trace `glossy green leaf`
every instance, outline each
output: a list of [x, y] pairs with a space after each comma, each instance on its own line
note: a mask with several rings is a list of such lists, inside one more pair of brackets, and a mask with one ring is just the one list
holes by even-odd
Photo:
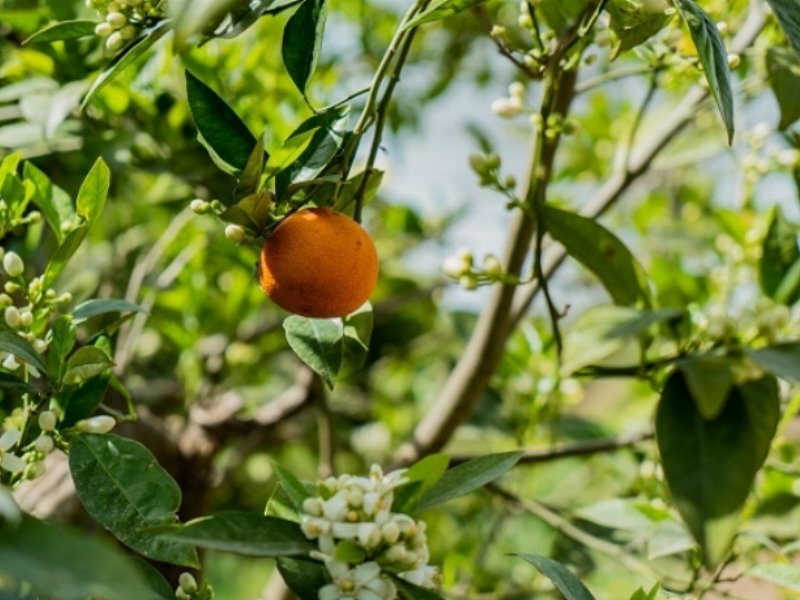
[[258, 138], [238, 179], [234, 191], [234, 201], [238, 201], [259, 191], [262, 176], [269, 156], [265, 150], [264, 139], [264, 133]]
[[317, 547], [315, 543], [307, 539], [296, 522], [249, 512], [229, 511], [191, 521], [184, 525], [171, 527], [159, 532], [158, 537], [163, 540], [179, 543], [184, 543], [208, 549], [258, 557], [304, 556]]
[[73, 319], [77, 321], [82, 321], [97, 316], [110, 313], [116, 313], [131, 312], [144, 313], [146, 312], [140, 305], [120, 299], [91, 299], [80, 304], [72, 311]]
[[768, 563], [766, 564], [760, 564], [750, 569], [747, 573], [748, 576], [767, 581], [785, 588], [800, 592], [800, 566], [794, 564], [782, 563]]
[[426, 456], [407, 469], [405, 477], [409, 481], [395, 490], [393, 506], [393, 512], [412, 513], [419, 498], [438, 482], [447, 470], [451, 458], [446, 454], [439, 453]]
[[564, 596], [565, 600], [596, 600], [591, 593], [575, 575], [570, 572], [565, 566], [549, 558], [542, 556], [521, 553], [516, 555], [530, 563], [551, 581], [558, 591]]
[[318, 600], [318, 590], [328, 584], [329, 580], [325, 569], [321, 563], [285, 557], [277, 558], [277, 567], [284, 581], [301, 600]]
[[66, 234], [62, 228], [65, 223], [76, 223], [76, 215], [71, 198], [64, 190], [54, 185], [44, 172], [30, 162], [26, 162], [24, 166], [24, 177], [34, 182], [36, 189], [36, 193], [33, 199], [34, 203], [38, 206], [60, 244], [64, 241]]
[[8, 331], [0, 331], [0, 351], [7, 352], [33, 366], [42, 373], [46, 375], [48, 371], [40, 356], [27, 340], [12, 332]]
[[729, 145], [732, 142], [735, 133], [733, 96], [727, 50], [714, 20], [692, 0], [675, 0], [675, 4], [688, 27], [696, 48], [712, 95], [717, 105], [727, 131]]
[[316, 68], [321, 50], [327, 13], [327, 4], [325, 0], [303, 0], [300, 6], [287, 23], [284, 30], [282, 46], [282, 54], [284, 63], [291, 78], [299, 90], [305, 95], [306, 88]]
[[398, 576], [393, 575], [392, 579], [399, 592], [399, 597], [403, 600], [443, 600], [442, 596], [432, 591], [413, 584]]
[[800, 64], [798, 60], [798, 56], [789, 50], [779, 46], [772, 46], [767, 49], [766, 56], [766, 65], [768, 80], [779, 107], [780, 117], [778, 128], [782, 130], [787, 128], [800, 119], [800, 103], [796, 102], [800, 94]]
[[28, 44], [37, 42], [42, 43], [57, 41], [77, 39], [94, 35], [97, 23], [95, 21], [83, 20], [70, 20], [59, 22], [52, 24], [37, 32], [25, 40], [22, 44]]
[[800, 56], [800, 0], [767, 0], [780, 25], [799, 58]]
[[800, 382], [800, 342], [785, 342], [764, 347], [757, 349], [750, 348], [746, 349], [748, 356], [764, 369], [769, 372], [784, 379], [796, 382]]
[[343, 318], [343, 356], [351, 366], [360, 367], [363, 363], [367, 356], [374, 323], [374, 315], [371, 303], [366, 303], [355, 312]]
[[605, 5], [610, 17], [610, 27], [616, 37], [616, 42], [613, 46], [613, 56], [615, 57], [628, 50], [635, 48], [663, 29], [671, 18], [665, 11], [671, 5], [665, 0], [611, 0]]
[[311, 319], [294, 315], [285, 319], [283, 324], [289, 345], [298, 357], [313, 370], [320, 375], [329, 387], [333, 388], [335, 380], [341, 365], [343, 348], [343, 327], [340, 320], [326, 319]]
[[60, 381], [66, 365], [66, 358], [72, 350], [76, 342], [76, 330], [70, 317], [66, 316], [60, 316], [53, 323], [51, 329], [51, 334], [52, 338], [48, 349], [47, 356], [48, 366], [50, 374], [54, 381]]
[[177, 48], [183, 48], [190, 37], [199, 33], [210, 33], [221, 23], [229, 11], [242, 4], [242, 0], [171, 0], [168, 5], [169, 11], [174, 20], [175, 40]]
[[172, 524], [177, 520], [176, 514], [181, 502], [181, 491], [177, 484], [159, 464], [149, 450], [137, 442], [110, 435], [82, 433], [72, 436], [70, 444], [69, 465], [78, 495], [87, 511], [94, 519], [114, 534], [119, 540], [148, 558], [179, 565], [197, 567], [198, 563], [194, 548], [185, 542], [164, 540], [144, 529]]
[[291, 134], [283, 143], [280, 148], [274, 151], [268, 160], [265, 169], [271, 176], [285, 169], [301, 157], [309, 147], [317, 131], [313, 129], [309, 129], [301, 132]]
[[459, 465], [447, 471], [421, 498], [414, 511], [421, 512], [448, 501], [474, 491], [499, 478], [512, 468], [519, 460], [523, 454], [522, 452], [509, 452], [505, 453], [489, 454], [474, 459]]
[[616, 236], [596, 221], [571, 212], [548, 206], [544, 210], [545, 225], [548, 233], [556, 240], [564, 246], [569, 255], [578, 261], [598, 278], [609, 293], [616, 304], [623, 305], [633, 305], [639, 303], [649, 307], [650, 296], [643, 270], [625, 244]]
[[780, 207], [775, 206], [771, 223], [762, 246], [762, 255], [759, 262], [759, 269], [761, 288], [766, 295], [778, 301], [791, 304], [800, 299], [800, 281], [793, 283], [791, 275], [794, 265], [800, 263], [800, 249], [798, 245], [796, 228], [787, 222]]
[[21, 582], [29, 582], [37, 593], [44, 597], [62, 600], [84, 600], [89, 597], [107, 600], [155, 600], [162, 598], [151, 591], [134, 563], [110, 545], [88, 537], [85, 532], [78, 533], [64, 527], [53, 525], [27, 517], [18, 526], [0, 523], [0, 574]]
[[0, 389], [13, 390], [20, 392], [35, 392], [37, 391], [35, 387], [29, 383], [22, 380], [15, 376], [8, 373], [0, 373]]
[[777, 382], [774, 377], [769, 376], [734, 387], [721, 413], [713, 420], [704, 419], [682, 373], [676, 371], [669, 378], [662, 393], [656, 416], [656, 435], [662, 463], [673, 500], [692, 534], [703, 550], [707, 564], [713, 567], [725, 558], [737, 529], [740, 512], [750, 492], [754, 478], [766, 458], [779, 418], [779, 402]]
[[303, 502], [311, 495], [305, 485], [290, 472], [277, 464], [273, 464], [273, 469], [277, 477], [287, 494], [295, 508], [299, 512], [303, 510]]
[[83, 382], [104, 372], [111, 368], [114, 364], [111, 358], [102, 350], [94, 346], [86, 346], [77, 350], [68, 360], [64, 377], [64, 382], [69, 385], [74, 385]]
[[660, 584], [657, 584], [651, 588], [650, 591], [646, 591], [642, 588], [640, 588], [633, 594], [629, 600], [656, 600], [658, 596], [660, 589]]
[[733, 385], [732, 361], [728, 358], [723, 356], [704, 355], [690, 358], [679, 362], [677, 367], [683, 374], [691, 395], [695, 402], [702, 417], [707, 420], [714, 420], [723, 409]]
[[81, 103], [81, 110], [89, 104], [96, 94], [112, 81], [119, 73], [131, 66], [170, 31], [171, 21], [166, 19], [142, 31], [140, 35], [129, 43], [111, 62], [100, 74], [95, 80]]
[[62, 427], [69, 427], [75, 425], [78, 421], [92, 416], [102, 402], [109, 385], [110, 378], [107, 374], [90, 378], [79, 385], [68, 393], [64, 402], [65, 406], [64, 413], [61, 423]]
[[186, 82], [188, 99], [193, 118], [199, 132], [199, 139], [207, 149], [235, 171], [241, 171], [246, 166], [257, 141], [246, 125], [226, 102], [208, 86], [187, 70], [186, 75]]

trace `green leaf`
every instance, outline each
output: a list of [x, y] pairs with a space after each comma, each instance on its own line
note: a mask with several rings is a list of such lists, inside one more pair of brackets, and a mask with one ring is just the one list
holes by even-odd
[[777, 300], [778, 296], [783, 296], [782, 301], [791, 304], [800, 299], [800, 285], [794, 285], [792, 289], [787, 290], [784, 281], [791, 281], [790, 274], [794, 265], [800, 261], [800, 250], [798, 246], [796, 229], [787, 222], [780, 207], [775, 206], [770, 226], [763, 243], [762, 255], [759, 263], [760, 281], [763, 292], [768, 296]]
[[310, 131], [314, 131], [313, 137], [298, 158], [279, 173], [276, 178], [276, 193], [281, 199], [292, 183], [312, 180], [322, 173], [336, 155], [347, 134], [347, 128], [349, 121], [349, 105], [343, 105], [315, 115], [305, 121], [290, 135], [290, 139]]
[[86, 346], [77, 350], [68, 360], [64, 377], [64, 382], [69, 385], [74, 385], [80, 383], [98, 375], [106, 371], [114, 365], [112, 359], [102, 350], [94, 346]]
[[556, 240], [564, 246], [568, 254], [597, 276], [616, 304], [629, 306], [639, 303], [650, 306], [650, 296], [643, 270], [625, 244], [596, 221], [571, 212], [548, 206], [544, 210], [545, 225], [548, 233]]
[[0, 573], [19, 582], [29, 582], [40, 596], [62, 600], [84, 600], [88, 597], [109, 600], [157, 600], [159, 596], [151, 592], [134, 563], [108, 544], [87, 537], [85, 532], [77, 533], [72, 530], [27, 517], [18, 525], [0, 524]]
[[704, 419], [682, 373], [676, 370], [669, 378], [663, 390], [656, 414], [656, 436], [663, 466], [673, 500], [693, 536], [704, 551], [706, 563], [712, 567], [724, 559], [737, 530], [740, 512], [749, 494], [756, 474], [766, 458], [779, 420], [779, 400], [777, 382], [772, 376], [738, 385], [733, 388], [721, 413], [714, 421]]
[[329, 583], [326, 570], [321, 563], [284, 557], [278, 557], [277, 562], [277, 568], [288, 587], [302, 600], [318, 600], [318, 591]]
[[194, 520], [180, 526], [175, 526], [159, 530], [159, 538], [174, 542], [180, 542], [208, 549], [255, 557], [303, 556], [316, 548], [316, 544], [306, 538], [297, 523], [279, 518], [248, 512], [230, 511]]
[[701, 63], [712, 95], [718, 107], [726, 128], [728, 136], [728, 144], [732, 143], [735, 129], [733, 103], [733, 96], [727, 50], [715, 22], [692, 0], [675, 0], [675, 4], [682, 17], [687, 24]]
[[530, 563], [551, 581], [559, 592], [564, 596], [565, 600], [595, 600], [594, 596], [590, 592], [577, 577], [570, 572], [565, 566], [547, 557], [530, 554], [522, 554], [515, 554]]
[[186, 70], [186, 83], [188, 99], [193, 118], [200, 134], [199, 139], [213, 156], [215, 155], [235, 171], [241, 171], [247, 164], [251, 154], [258, 142], [244, 123], [228, 104], [209, 87], [193, 75], [190, 71]]
[[325, 0], [304, 0], [298, 9], [286, 24], [283, 35], [282, 50], [283, 61], [291, 78], [299, 90], [305, 95], [306, 87], [316, 68], [322, 44], [327, 13], [327, 4]]
[[678, 319], [684, 314], [674, 310], [644, 311], [624, 306], [608, 305], [598, 305], [584, 312], [571, 324], [565, 335], [561, 369], [563, 374], [568, 375], [586, 366], [602, 364], [629, 347], [633, 347], [633, 355], [624, 357], [628, 364], [638, 362], [641, 358], [640, 341], [655, 325]]
[[764, 369], [769, 372], [784, 379], [796, 382], [800, 382], [800, 342], [785, 342], [757, 349], [747, 348], [746, 352], [748, 356]]
[[630, 600], [656, 600], [660, 589], [660, 584], [656, 584], [648, 593], [643, 588], [639, 588], [631, 597]]
[[291, 134], [283, 143], [280, 148], [274, 151], [268, 160], [265, 169], [271, 176], [285, 169], [297, 160], [306, 152], [314, 138], [316, 130], [311, 129]]
[[367, 557], [366, 551], [361, 545], [349, 540], [342, 540], [336, 544], [333, 556], [334, 559], [341, 562], [355, 564], [361, 564]]
[[0, 389], [15, 390], [21, 392], [36, 392], [37, 390], [34, 386], [13, 375], [6, 373], [0, 373]]
[[800, 0], [767, 0], [780, 25], [798, 56], [800, 56]]
[[303, 502], [310, 497], [310, 493], [304, 484], [299, 480], [289, 471], [276, 464], [273, 464], [273, 469], [280, 482], [298, 513], [303, 511]]
[[796, 591], [800, 591], [800, 566], [792, 564], [780, 563], [769, 563], [767, 564], [759, 564], [749, 570], [747, 575]]
[[78, 494], [88, 513], [126, 545], [150, 559], [191, 567], [199, 567], [194, 549], [186, 543], [164, 540], [143, 529], [172, 524], [177, 520], [176, 514], [181, 502], [181, 491], [177, 484], [159, 464], [149, 450], [137, 442], [109, 435], [83, 433], [72, 436], [70, 444], [69, 465]]
[[490, 454], [468, 461], [449, 470], [423, 495], [415, 509], [415, 512], [421, 512], [478, 489], [502, 476], [516, 464], [524, 452], [508, 452], [504, 453]]
[[258, 192], [268, 156], [265, 150], [264, 141], [264, 134], [258, 137], [255, 145], [252, 150], [243, 170], [237, 181], [234, 192], [234, 200], [236, 201]]
[[118, 54], [114, 58], [95, 80], [81, 103], [82, 110], [90, 103], [94, 96], [124, 70], [131, 66], [163, 37], [170, 31], [171, 21], [166, 19], [150, 27], [143, 30], [139, 36], [133, 40]]
[[8, 331], [0, 331], [0, 351], [7, 352], [33, 366], [45, 376], [48, 371], [41, 359], [39, 355], [29, 342], [15, 333]]
[[403, 600], [443, 600], [442, 596], [432, 591], [413, 584], [398, 576], [392, 575], [392, 579], [399, 592], [399, 597]]
[[697, 545], [690, 536], [685, 526], [681, 523], [671, 520], [663, 520], [656, 523], [652, 528], [649, 539], [647, 541], [647, 559], [651, 561], [668, 556], [684, 553], [697, 548]]
[[779, 46], [770, 46], [767, 50], [765, 60], [769, 84], [776, 99], [780, 110], [780, 120], [777, 129], [784, 130], [800, 119], [800, 107], [796, 100], [800, 95], [800, 64], [798, 64], [798, 57], [789, 50]]
[[147, 584], [148, 589], [152, 591], [151, 598], [161, 600], [175, 600], [175, 591], [160, 572], [152, 565], [142, 558], [136, 557], [133, 560], [140, 574]]
[[80, 304], [72, 311], [73, 319], [77, 321], [81, 321], [104, 314], [129, 312], [146, 313], [145, 309], [134, 303], [119, 299], [91, 299]]
[[393, 508], [394, 512], [408, 513], [413, 511], [418, 499], [434, 485], [446, 472], [451, 458], [443, 452], [427, 456], [408, 468], [405, 476], [408, 482], [395, 490]]
[[50, 259], [44, 274], [43, 287], [47, 288], [52, 286], [58, 275], [62, 272], [85, 238], [88, 232], [87, 225], [80, 225], [69, 232]]
[[87, 20], [69, 20], [52, 24], [37, 32], [25, 40], [22, 45], [24, 45], [36, 42], [48, 42], [77, 39], [95, 34], [96, 22]]
[[108, 195], [110, 184], [110, 171], [102, 158], [98, 158], [82, 183], [76, 199], [76, 213], [84, 219], [90, 228], [101, 213], [105, 205]]
[[612, 57], [616, 57], [621, 53], [639, 46], [661, 30], [670, 21], [670, 16], [664, 13], [670, 5], [664, 0], [611, 0], [606, 4], [606, 9], [610, 15], [610, 27], [616, 37], [616, 42], [613, 46]]
[[343, 356], [347, 359], [349, 364], [358, 367], [362, 365], [368, 353], [370, 340], [372, 334], [374, 319], [373, 309], [371, 303], [366, 303], [355, 312], [343, 318]]
[[214, 38], [234, 38], [245, 31], [265, 15], [277, 15], [298, 5], [300, 0], [286, 0], [282, 2], [275, 2], [275, 0], [251, 0], [248, 4], [236, 8], [224, 19], [213, 33]]
[[677, 367], [683, 374], [691, 396], [695, 401], [702, 417], [707, 420], [715, 420], [724, 407], [733, 383], [732, 363], [730, 359], [722, 356], [705, 355], [689, 358], [678, 363]]
[[340, 320], [324, 319], [312, 319], [293, 315], [284, 320], [283, 324], [289, 346], [302, 361], [323, 378], [327, 385], [332, 389], [341, 364], [343, 347], [343, 328]]
[[441, 20], [477, 6], [485, 2], [487, 0], [439, 0], [422, 13], [410, 21], [405, 25], [404, 30], [415, 28], [425, 23]]
[[48, 365], [52, 379], [55, 381], [60, 381], [65, 367], [67, 357], [76, 343], [76, 330], [69, 316], [63, 315], [54, 321], [51, 330], [51, 342], [47, 354]]
[[109, 385], [110, 378], [107, 374], [103, 376], [93, 377], [84, 382], [74, 389], [70, 391], [64, 402], [65, 406], [65, 412], [61, 423], [63, 427], [71, 427], [81, 420], [90, 417], [101, 404]]
[[76, 223], [76, 214], [70, 197], [64, 190], [54, 185], [44, 172], [30, 162], [26, 162], [24, 166], [24, 177], [32, 181], [36, 187], [36, 193], [33, 200], [39, 208], [53, 231], [59, 244], [64, 241], [66, 234], [62, 228], [63, 223]]
[[619, 498], [606, 500], [581, 508], [576, 512], [576, 516], [583, 520], [611, 529], [638, 531], [646, 531], [654, 524], [644, 513], [637, 508], [635, 502], [626, 499]]

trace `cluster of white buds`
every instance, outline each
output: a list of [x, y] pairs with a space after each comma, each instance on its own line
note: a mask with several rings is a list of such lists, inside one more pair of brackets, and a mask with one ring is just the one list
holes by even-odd
[[524, 101], [525, 89], [523, 84], [519, 82], [514, 82], [508, 87], [509, 96], [497, 99], [492, 103], [491, 108], [494, 113], [500, 117], [509, 119], [517, 116], [524, 110]]
[[[34, 479], [44, 473], [44, 465], [42, 461], [55, 449], [56, 445], [54, 438], [58, 420], [56, 413], [50, 410], [40, 412], [37, 419], [40, 434], [31, 442], [27, 442], [23, 437], [23, 431], [30, 431], [29, 427], [13, 416], [7, 422], [5, 429], [0, 429], [0, 469], [16, 475], [21, 474], [21, 479]], [[28, 413], [28, 419], [35, 417], [35, 413]]]
[[466, 248], [462, 248], [453, 255], [445, 259], [442, 265], [442, 272], [448, 277], [458, 282], [461, 287], [467, 290], [474, 290], [480, 285], [501, 281], [504, 277], [504, 271], [501, 261], [493, 253], [485, 256], [481, 267], [475, 266], [472, 252]]
[[318, 486], [318, 496], [307, 498], [303, 504], [302, 529], [307, 538], [318, 541], [318, 550], [312, 552], [311, 556], [323, 562], [332, 582], [321, 589], [318, 594], [319, 600], [395, 600], [398, 596], [397, 589], [389, 574], [393, 574], [417, 586], [434, 589], [440, 585], [440, 573], [436, 567], [428, 565], [429, 555], [424, 523], [402, 513], [393, 513], [394, 490], [407, 482], [404, 470], [384, 474], [379, 466], [373, 465], [368, 478], [345, 475], [336, 478], [330, 477]]
[[[48, 345], [47, 340], [37, 336], [35, 323], [51, 312], [52, 305], [72, 302], [71, 294], [58, 295], [53, 288], [45, 289], [44, 281], [41, 276], [33, 278], [29, 281], [25, 279], [25, 264], [19, 255], [12, 251], [6, 252], [0, 246], [0, 256], [6, 281], [0, 294], [0, 312], [5, 323], [10, 329], [29, 342], [39, 354], [46, 352]], [[13, 373], [24, 366], [33, 377], [40, 377], [38, 371], [31, 365], [25, 363], [15, 355], [5, 352], [0, 352], [0, 367]]]
[[115, 52], [121, 49], [127, 42], [135, 37], [141, 29], [147, 25], [148, 21], [161, 16], [160, 2], [153, 0], [86, 0], [86, 6], [97, 11], [98, 15], [103, 19], [95, 28], [95, 33], [99, 36], [106, 39], [105, 45], [109, 51]]

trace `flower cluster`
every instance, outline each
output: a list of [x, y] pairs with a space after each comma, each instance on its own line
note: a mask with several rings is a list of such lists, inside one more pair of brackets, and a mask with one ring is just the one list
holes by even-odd
[[106, 39], [106, 46], [108, 50], [114, 52], [120, 50], [126, 42], [132, 39], [147, 25], [148, 21], [158, 18], [162, 15], [161, 2], [154, 0], [86, 0], [86, 6], [97, 11], [98, 15], [104, 19], [95, 27], [95, 33], [99, 36]]
[[454, 255], [446, 258], [442, 265], [442, 270], [445, 275], [458, 282], [461, 287], [468, 290], [474, 290], [480, 285], [504, 280], [504, 270], [499, 258], [491, 254], [484, 256], [482, 268], [476, 267], [472, 253], [467, 248], [462, 248]]
[[318, 600], [392, 600], [398, 597], [397, 589], [390, 576], [397, 576], [415, 585], [427, 588], [436, 588], [440, 581], [439, 569], [428, 565], [429, 555], [424, 523], [416, 521], [406, 514], [392, 512], [395, 489], [407, 482], [404, 469], [384, 475], [379, 466], [373, 466], [368, 478], [343, 475], [337, 478], [329, 478], [318, 486], [318, 496], [307, 498], [303, 504], [302, 529], [307, 537], [318, 542], [318, 551], [312, 552], [312, 557], [323, 561], [332, 582], [319, 591]]
[[[59, 296], [53, 288], [44, 289], [43, 277], [39, 276], [27, 281], [24, 274], [25, 266], [21, 258], [14, 252], [6, 252], [0, 246], [0, 257], [7, 280], [0, 295], [0, 311], [7, 326], [31, 344], [36, 351], [41, 354], [47, 350], [48, 343], [37, 325], [45, 321], [47, 316], [51, 313], [54, 305], [72, 302], [71, 295], [67, 293]], [[0, 366], [7, 371], [16, 372], [22, 369], [36, 378], [40, 375], [37, 370], [14, 355], [3, 351], [0, 355]]]

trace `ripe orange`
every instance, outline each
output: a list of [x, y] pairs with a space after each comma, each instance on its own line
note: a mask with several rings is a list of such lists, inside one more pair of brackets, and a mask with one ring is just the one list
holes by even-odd
[[305, 317], [328, 318], [349, 315], [367, 301], [377, 282], [378, 270], [378, 258], [374, 243], [367, 232], [349, 217], [326, 208], [301, 210], [284, 219], [267, 239], [261, 251], [259, 275], [261, 285], [268, 297], [285, 310]]

